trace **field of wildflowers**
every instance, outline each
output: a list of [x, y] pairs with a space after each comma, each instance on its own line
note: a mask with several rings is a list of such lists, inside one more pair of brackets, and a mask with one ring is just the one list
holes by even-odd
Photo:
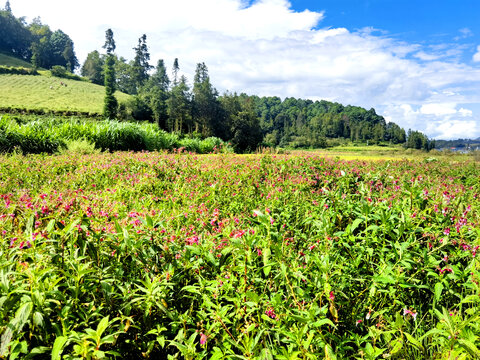
[[315, 155], [253, 155], [215, 154], [205, 155], [119, 152], [78, 156], [14, 155], [0, 156], [0, 359], [101, 359], [108, 358], [229, 359], [480, 359], [480, 265], [477, 253], [479, 249], [480, 166], [474, 162], [350, 161], [329, 159]]

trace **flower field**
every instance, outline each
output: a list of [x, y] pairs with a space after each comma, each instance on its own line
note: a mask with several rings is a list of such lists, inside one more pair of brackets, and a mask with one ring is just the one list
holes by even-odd
[[205, 155], [119, 152], [79, 156], [13, 155], [0, 157], [0, 359], [101, 359], [106, 358], [209, 359], [480, 359], [480, 272], [479, 255], [480, 166], [474, 162], [348, 161], [328, 159], [314, 155], [253, 155], [215, 154]]

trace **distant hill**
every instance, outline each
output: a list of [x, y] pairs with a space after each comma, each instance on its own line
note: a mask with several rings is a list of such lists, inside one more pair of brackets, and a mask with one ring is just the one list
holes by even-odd
[[[41, 75], [36, 76], [30, 75], [22, 75], [4, 74], [0, 75], [0, 110], [6, 111], [17, 110], [23, 111], [54, 112], [79, 112], [94, 115], [102, 113], [105, 93], [104, 87], [85, 81], [79, 81], [55, 77], [51, 76], [49, 71], [40, 71]], [[28, 63], [12, 57], [0, 54], [0, 65], [27, 67]], [[116, 96], [119, 102], [124, 102], [131, 96], [117, 91]]]
[[480, 138], [476, 138], [478, 139], [467, 139], [445, 140], [436, 140], [436, 148], [439, 149], [445, 149], [468, 150], [475, 150], [480, 149]]

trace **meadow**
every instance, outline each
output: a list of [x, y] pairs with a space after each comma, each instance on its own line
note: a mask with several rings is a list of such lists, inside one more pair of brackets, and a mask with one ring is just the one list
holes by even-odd
[[474, 161], [340, 160], [313, 153], [275, 155], [195, 154], [148, 152], [119, 152], [84, 155], [5, 155], [0, 158], [0, 358], [99, 359], [112, 358], [227, 359], [479, 359], [480, 324], [479, 203], [479, 165]]
[[[20, 75], [8, 74], [0, 75], [0, 109], [11, 111], [12, 110], [21, 110], [43, 112], [79, 112], [93, 115], [102, 114], [103, 108], [105, 91], [104, 87], [84, 81], [80, 81], [61, 78], [50, 76], [49, 71], [40, 71], [41, 75], [37, 76], [31, 75]], [[130, 96], [116, 91], [115, 96], [119, 102], [125, 102]]]

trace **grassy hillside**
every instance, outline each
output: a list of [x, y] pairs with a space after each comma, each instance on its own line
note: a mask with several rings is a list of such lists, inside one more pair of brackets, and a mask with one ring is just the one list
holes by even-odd
[[14, 57], [0, 53], [0, 65], [10, 66], [15, 67], [20, 67], [31, 68], [32, 64], [30, 63]]
[[[24, 109], [33, 110], [56, 111], [77, 111], [97, 114], [102, 112], [105, 91], [104, 87], [86, 82], [53, 77], [45, 75], [40, 76], [24, 75], [9, 75], [0, 75], [0, 108]], [[116, 96], [119, 102], [127, 101], [129, 95], [117, 92]]]

